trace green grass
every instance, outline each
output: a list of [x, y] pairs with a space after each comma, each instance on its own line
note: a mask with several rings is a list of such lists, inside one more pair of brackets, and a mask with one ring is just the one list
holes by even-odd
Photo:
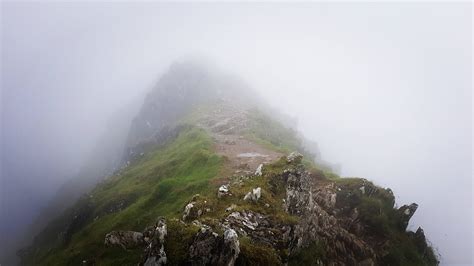
[[[217, 199], [217, 182], [224, 167], [225, 159], [217, 156], [212, 147], [214, 143], [204, 130], [191, 126], [184, 126], [176, 138], [136, 159], [119, 173], [106, 179], [53, 222], [38, 236], [24, 261], [28, 265], [81, 265], [84, 260], [95, 265], [137, 265], [143, 253], [142, 249], [126, 250], [116, 247], [106, 247], [103, 242], [106, 233], [116, 230], [126, 230], [141, 231], [146, 227], [153, 224], [160, 215], [167, 218], [168, 234], [165, 245], [170, 265], [181, 265], [186, 262], [187, 249], [199, 228], [191, 224], [185, 224], [179, 221], [184, 207], [196, 193], [201, 195], [195, 199], [200, 209], [211, 209], [198, 218], [201, 222], [210, 226], [219, 234], [223, 233], [219, 222], [230, 213], [224, 211], [233, 204], [237, 205], [234, 211], [249, 210], [266, 215], [276, 224], [295, 225], [300, 218], [288, 214], [282, 207], [282, 201], [286, 196], [286, 184], [281, 178], [283, 170], [295, 166], [301, 162], [288, 163], [284, 157], [270, 165], [265, 165], [262, 176], [254, 176], [241, 183], [233, 183], [229, 190], [233, 195]], [[394, 197], [390, 190], [379, 188], [369, 196], [359, 191], [362, 185], [375, 187], [371, 182], [358, 178], [342, 178], [317, 166], [304, 150], [295, 132], [274, 121], [257, 110], [251, 112], [250, 125], [245, 137], [266, 147], [286, 154], [296, 150], [304, 154], [303, 164], [315, 180], [334, 182], [342, 189], [337, 192], [337, 204], [343, 210], [358, 209], [362, 221], [369, 229], [370, 237], [390, 239], [389, 254], [381, 260], [386, 265], [433, 265], [436, 260], [431, 249], [423, 258], [417, 250], [413, 240], [398, 225], [400, 218], [394, 206]], [[241, 236], [240, 241], [241, 253], [237, 261], [237, 265], [280, 265], [280, 259], [288, 260], [289, 265], [311, 265], [317, 259], [324, 262], [326, 254], [323, 244], [316, 242], [292, 255], [287, 249], [277, 249]], [[258, 202], [243, 201], [245, 194], [257, 187], [262, 187], [262, 195]], [[210, 109], [202, 108], [181, 120], [192, 124]]]
[[[204, 131], [196, 128], [187, 127], [177, 138], [161, 148], [149, 153], [135, 161], [119, 174], [111, 177], [96, 187], [88, 196], [84, 197], [64, 215], [51, 224], [37, 239], [34, 246], [38, 249], [26, 260], [27, 264], [42, 265], [67, 265], [80, 264], [84, 260], [93, 261], [98, 265], [133, 265], [138, 261], [142, 250], [132, 250], [124, 251], [118, 248], [107, 248], [103, 243], [105, 234], [114, 230], [132, 230], [141, 231], [148, 225], [153, 224], [159, 215], [171, 218], [180, 216], [183, 206], [195, 193], [205, 193], [212, 190], [209, 180], [217, 176], [221, 165], [221, 160], [212, 150], [212, 141]], [[83, 206], [88, 206], [86, 220], [71, 232], [71, 240], [67, 243], [61, 243], [57, 237], [74, 216], [83, 211]], [[115, 207], [115, 211], [109, 211]]]
[[284, 153], [289, 153], [293, 151], [298, 151], [302, 153], [306, 153], [302, 146], [301, 141], [297, 136], [296, 131], [290, 128], [285, 127], [262, 112], [256, 109], [251, 109], [249, 117], [249, 129], [245, 136], [249, 139], [267, 148], [275, 150]]

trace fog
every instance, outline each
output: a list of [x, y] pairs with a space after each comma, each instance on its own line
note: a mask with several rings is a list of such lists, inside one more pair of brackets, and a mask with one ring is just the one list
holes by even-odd
[[125, 108], [143, 100], [144, 95], [172, 62], [191, 56], [202, 57], [247, 80], [270, 105], [298, 120], [298, 129], [308, 138], [317, 142], [324, 160], [340, 165], [342, 175], [364, 177], [394, 190], [399, 205], [416, 201], [420, 206], [410, 224], [411, 230], [421, 226], [446, 265], [471, 264], [472, 244], [472, 47], [472, 4], [428, 3], [365, 4], [361, 3], [254, 4], [144, 3], [24, 3], [2, 2], [1, 40], [2, 50], [2, 100], [1, 121], [2, 145], [0, 250], [10, 250], [22, 238], [28, 227], [65, 181], [76, 177], [80, 168], [92, 154], [111, 119]]

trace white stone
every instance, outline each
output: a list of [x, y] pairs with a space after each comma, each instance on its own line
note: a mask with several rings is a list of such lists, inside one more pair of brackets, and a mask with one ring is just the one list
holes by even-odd
[[185, 208], [183, 216], [183, 220], [185, 220], [188, 215], [189, 215], [190, 211], [194, 206], [195, 202], [192, 202], [188, 204], [185, 207]]
[[218, 198], [222, 198], [221, 197], [226, 195], [229, 194], [229, 189], [227, 185], [222, 185], [219, 187], [218, 194]]
[[261, 195], [261, 188], [259, 187], [252, 189], [252, 191], [247, 193], [244, 198], [244, 200], [248, 200], [257, 201], [260, 199]]
[[257, 176], [262, 176], [262, 172], [263, 164], [260, 164], [257, 168], [255, 174]]
[[257, 189], [253, 189], [253, 193], [254, 197], [253, 196], [254, 201], [258, 201], [256, 200], [260, 199], [261, 195], [261, 188], [259, 187], [255, 188]]

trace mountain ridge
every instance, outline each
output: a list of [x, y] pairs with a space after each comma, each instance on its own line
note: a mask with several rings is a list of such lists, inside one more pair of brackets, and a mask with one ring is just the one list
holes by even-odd
[[[413, 204], [395, 208], [392, 190], [377, 187], [367, 180], [355, 178], [341, 178], [326, 165], [320, 164], [319, 151], [305, 149], [304, 142], [295, 130], [281, 124], [268, 113], [269, 109], [249, 87], [196, 64], [180, 63], [172, 66], [148, 96], [130, 128], [122, 165], [116, 172], [102, 181], [62, 215], [47, 226], [30, 247], [21, 252], [24, 264], [82, 264], [95, 265], [130, 264], [160, 265], [166, 262], [173, 265], [189, 264], [194, 265], [212, 264], [227, 265], [267, 264], [372, 265], [383, 263], [387, 265], [434, 265], [438, 263], [433, 251], [427, 244], [421, 228], [415, 232], [405, 232], [408, 222], [418, 206]], [[268, 261], [260, 257], [258, 253], [267, 254]]]

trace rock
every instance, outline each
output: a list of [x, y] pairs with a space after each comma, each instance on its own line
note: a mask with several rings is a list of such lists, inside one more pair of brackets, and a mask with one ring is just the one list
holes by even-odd
[[189, 215], [190, 217], [191, 211], [194, 207], [195, 202], [191, 202], [186, 205], [184, 210], [182, 219], [185, 221], [188, 220]]
[[234, 212], [228, 215], [224, 220], [224, 227], [233, 229], [241, 234], [250, 238], [255, 241], [277, 247], [288, 248], [292, 228], [288, 225], [278, 223], [273, 220], [271, 216], [263, 215], [263, 214], [251, 211], [241, 211], [239, 212]]
[[237, 233], [236, 234], [235, 230], [229, 228], [224, 231], [224, 249], [222, 253], [221, 254], [220, 262], [221, 262], [225, 263], [222, 265], [234, 265], [237, 258], [240, 252], [240, 245]]
[[244, 201], [251, 200], [255, 202], [259, 200], [261, 196], [261, 189], [262, 188], [258, 187], [254, 189], [252, 189], [252, 192], [248, 192], [244, 197]]
[[254, 197], [254, 201], [256, 201], [260, 199], [261, 195], [261, 188], [259, 187], [255, 188], [257, 189], [253, 189], [252, 193]]
[[222, 185], [219, 187], [218, 194], [218, 198], [220, 198], [224, 196], [226, 196], [230, 194], [229, 190], [228, 185]]
[[413, 203], [409, 205], [404, 205], [398, 209], [398, 212], [400, 216], [400, 220], [399, 225], [401, 229], [406, 230], [406, 229], [411, 218], [417, 210], [418, 206], [416, 203]]
[[262, 174], [263, 164], [260, 164], [257, 168], [254, 175], [258, 176], [262, 176]]
[[156, 223], [154, 227], [154, 231], [151, 232], [147, 229], [145, 234], [149, 235], [147, 245], [145, 249], [145, 256], [143, 265], [148, 266], [154, 266], [163, 265], [167, 263], [167, 258], [165, 250], [165, 238], [167, 234], [167, 229], [166, 220], [161, 216]]
[[286, 198], [283, 204], [284, 208], [288, 213], [299, 217], [298, 223], [294, 227], [289, 235], [290, 239], [289, 253], [296, 253], [303, 248], [307, 247], [316, 241], [320, 243], [325, 243], [325, 260], [322, 264], [339, 265], [357, 265], [358, 261], [363, 261], [369, 259], [376, 262], [375, 252], [370, 245], [350, 231], [350, 228], [357, 227], [358, 223], [351, 219], [349, 214], [349, 220], [340, 220], [335, 216], [336, 211], [337, 189], [334, 183], [318, 183], [303, 166], [299, 164], [283, 171], [282, 175], [278, 178], [286, 184]]
[[303, 155], [295, 151], [295, 152], [290, 153], [287, 157], [287, 162], [290, 163], [296, 162], [297, 163], [301, 162], [301, 161], [303, 157]]
[[113, 231], [107, 234], [106, 233], [104, 244], [107, 246], [117, 245], [122, 247], [123, 249], [134, 248], [140, 246], [144, 244], [144, 238], [142, 233], [133, 231]]
[[192, 243], [189, 248], [189, 255], [188, 265], [224, 265], [233, 266], [240, 253], [240, 246], [237, 233], [233, 229], [227, 228], [224, 232], [223, 236], [220, 236], [214, 232], [209, 228], [199, 231], [194, 238]]
[[231, 206], [225, 209], [227, 210], [224, 211], [229, 212], [236, 208], [238, 206], [234, 204], [231, 204]]

